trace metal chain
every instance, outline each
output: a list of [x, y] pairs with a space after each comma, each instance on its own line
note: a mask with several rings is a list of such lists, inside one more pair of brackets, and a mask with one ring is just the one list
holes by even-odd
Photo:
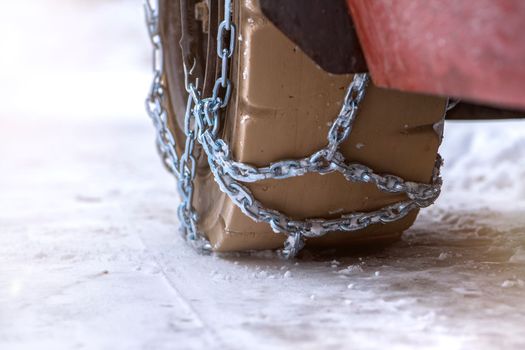
[[[158, 29], [158, 6], [155, 10], [147, 0], [145, 6], [147, 24], [154, 50], [154, 59], [153, 63], [154, 79], [146, 102], [147, 110], [157, 130], [157, 143], [164, 162], [177, 178], [181, 202], [178, 212], [185, 237], [202, 249], [210, 249], [210, 245], [205, 238], [197, 229], [198, 217], [192, 203], [196, 167], [195, 142], [199, 142], [207, 157], [210, 168], [219, 187], [243, 213], [255, 221], [268, 223], [274, 232], [288, 235], [282, 252], [285, 257], [294, 257], [304, 245], [304, 238], [321, 236], [329, 232], [340, 231], [356, 231], [378, 223], [383, 224], [403, 219], [411, 210], [431, 205], [439, 195], [442, 183], [439, 172], [443, 160], [438, 154], [430, 184], [411, 182], [394, 175], [382, 175], [374, 173], [372, 169], [356, 162], [347, 164], [339, 148], [342, 142], [348, 138], [357, 114], [359, 105], [364, 98], [368, 81], [368, 74], [355, 74], [345, 96], [341, 111], [331, 126], [327, 138], [327, 146], [304, 158], [279, 161], [264, 167], [257, 167], [233, 160], [229, 146], [224, 140], [218, 137], [221, 111], [227, 107], [231, 94], [232, 84], [229, 78], [229, 62], [235, 49], [236, 29], [231, 20], [231, 0], [224, 0], [224, 18], [219, 25], [217, 37], [217, 54], [220, 60], [221, 72], [215, 83], [211, 97], [202, 98], [197, 81], [189, 82], [188, 69], [184, 67], [186, 88], [188, 95], [184, 125], [186, 141], [180, 160], [177, 155], [175, 139], [167, 126], [167, 113], [164, 107], [165, 98], [163, 81], [162, 46]], [[379, 190], [389, 193], [405, 193], [408, 199], [384, 207], [376, 211], [346, 213], [335, 219], [312, 218], [303, 220], [295, 220], [278, 211], [264, 207], [241, 182], [248, 183], [268, 179], [281, 179], [313, 173], [326, 174], [338, 171], [349, 181], [374, 184]]]
[[146, 21], [150, 39], [153, 47], [153, 58], [152, 62], [153, 78], [146, 103], [146, 110], [153, 121], [157, 132], [156, 142], [159, 153], [163, 155], [163, 162], [166, 167], [178, 177], [178, 159], [176, 151], [176, 141], [168, 127], [168, 114], [164, 107], [165, 91], [163, 83], [163, 53], [162, 44], [158, 28], [158, 7], [154, 9], [148, 1], [144, 5], [146, 17]]

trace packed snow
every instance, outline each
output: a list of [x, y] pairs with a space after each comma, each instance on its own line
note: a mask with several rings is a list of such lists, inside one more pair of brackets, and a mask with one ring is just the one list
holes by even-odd
[[177, 233], [176, 205], [178, 201], [173, 179], [164, 171], [155, 153], [152, 127], [141, 107], [147, 85], [149, 53], [139, 1], [99, 1], [34, 0], [6, 3], [0, 23], [3, 32], [11, 31], [15, 40], [2, 37], [2, 45], [8, 45], [0, 70], [0, 90], [4, 96], [0, 116], [0, 349], [277, 349], [406, 348], [429, 349], [524, 349], [525, 341], [525, 122], [447, 122], [442, 153], [445, 159], [443, 194], [435, 206], [422, 211], [415, 225], [403, 235], [402, 240], [385, 249], [339, 256], [330, 251], [306, 253], [302, 260], [282, 261], [272, 251], [255, 254], [200, 255], [187, 246]]

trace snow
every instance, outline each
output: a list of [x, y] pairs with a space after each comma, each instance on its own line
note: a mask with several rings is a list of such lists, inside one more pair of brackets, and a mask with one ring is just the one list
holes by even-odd
[[358, 273], [363, 272], [363, 269], [358, 265], [350, 265], [344, 269], [337, 271], [337, 273], [346, 276], [350, 276], [350, 275]]
[[[6, 3], [0, 23], [4, 32], [10, 29], [17, 40], [1, 37], [7, 48], [0, 69], [0, 90], [4, 96], [0, 113], [0, 349], [268, 349], [413, 348], [424, 349], [521, 349], [525, 347], [525, 181], [525, 122], [446, 123], [442, 152], [445, 159], [443, 194], [435, 206], [422, 211], [415, 225], [396, 243], [385, 249], [335, 257], [332, 251], [307, 252], [301, 261], [285, 261], [270, 251], [256, 254], [199, 255], [185, 244], [177, 233], [175, 185], [155, 155], [152, 126], [142, 111], [142, 101], [147, 85], [149, 55], [138, 1], [31, 1]], [[45, 34], [41, 41], [29, 36], [37, 28]], [[33, 28], [22, 16], [37, 16]], [[22, 12], [23, 3], [32, 11]]]

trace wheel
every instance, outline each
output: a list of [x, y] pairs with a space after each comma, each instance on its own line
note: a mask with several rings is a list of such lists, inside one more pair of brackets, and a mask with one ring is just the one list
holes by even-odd
[[[342, 104], [346, 88], [352, 82], [353, 74], [335, 75], [326, 72], [318, 66], [263, 15], [257, 1], [239, 0], [233, 2], [233, 22], [237, 25], [236, 49], [233, 56], [229, 75], [234, 87], [228, 107], [221, 117], [220, 136], [230, 144], [235, 160], [263, 167], [278, 160], [306, 157], [326, 145], [328, 131]], [[395, 174], [409, 181], [430, 183], [441, 138], [440, 130], [447, 99], [380, 89], [370, 83], [349, 137], [342, 143], [340, 151], [348, 161], [365, 164], [379, 173]], [[209, 96], [220, 70], [216, 51], [216, 33], [223, 9], [221, 1], [161, 0], [161, 36], [164, 49], [164, 66], [171, 128], [180, 146], [184, 144], [183, 122], [187, 96], [184, 79], [184, 66], [192, 68], [192, 76], [199, 79], [204, 96]], [[405, 194], [393, 194], [380, 191], [372, 184], [349, 182], [338, 171], [322, 175], [314, 173], [279, 180], [271, 179], [245, 184], [262, 204], [297, 219], [312, 218], [335, 218], [349, 212], [372, 211], [407, 198]], [[282, 246], [285, 236], [274, 232], [266, 222], [255, 222], [244, 214], [217, 185], [211, 172], [204, 152], [198, 150], [198, 167], [195, 182], [194, 205], [199, 217], [198, 230], [206, 235], [215, 251], [230, 251], [277, 248]], [[375, 224], [354, 232], [336, 232], [305, 240], [308, 247], [342, 247], [365, 243], [376, 244], [394, 240], [413, 223], [417, 215], [416, 209], [400, 220], [383, 224]]]

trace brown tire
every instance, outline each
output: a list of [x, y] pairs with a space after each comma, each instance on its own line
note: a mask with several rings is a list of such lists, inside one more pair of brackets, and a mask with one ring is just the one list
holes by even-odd
[[[326, 73], [263, 16], [257, 1], [249, 0], [234, 1], [234, 22], [237, 26], [237, 45], [231, 66], [230, 77], [234, 87], [232, 98], [222, 119], [221, 137], [229, 142], [236, 160], [260, 166], [285, 158], [298, 158], [307, 156], [326, 145], [326, 137], [330, 124], [338, 114], [346, 88], [352, 79], [352, 75], [337, 75]], [[381, 89], [370, 84], [350, 137], [343, 143], [341, 150], [346, 159], [362, 163], [381, 173], [397, 174], [407, 180], [426, 183], [430, 181], [441, 137], [434, 126], [442, 121], [447, 99]], [[332, 173], [325, 175], [313, 174], [281, 180], [269, 180], [246, 184], [257, 199], [267, 206], [299, 219], [310, 217], [335, 218], [346, 212], [374, 210], [406, 198], [406, 195], [381, 193], [374, 185], [347, 182], [340, 173]], [[174, 1], [162, 0], [161, 25], [165, 54], [164, 59], [171, 117], [171, 127], [180, 141], [184, 138], [181, 125], [187, 95], [184, 89], [183, 58], [190, 56], [196, 63], [195, 73], [203, 82], [204, 96], [209, 95], [217, 74], [215, 46], [215, 36], [220, 10], [218, 1], [207, 1], [209, 12], [207, 26], [203, 30], [202, 21], [195, 21], [194, 10], [189, 10], [193, 25], [185, 24], [180, 8], [193, 9], [198, 1]], [[273, 232], [268, 224], [255, 222], [245, 216], [217, 186], [208, 167], [205, 156], [201, 154], [196, 182], [194, 204], [199, 214], [199, 231], [207, 235], [215, 251], [232, 251], [254, 249], [273, 249], [283, 246], [284, 235]], [[399, 221], [387, 224], [377, 224], [356, 232], [334, 232], [319, 238], [306, 240], [307, 246], [335, 247], [389, 241], [396, 238], [413, 223], [418, 213], [414, 211]], [[183, 29], [192, 31], [193, 41], [184, 47], [179, 44]]]

